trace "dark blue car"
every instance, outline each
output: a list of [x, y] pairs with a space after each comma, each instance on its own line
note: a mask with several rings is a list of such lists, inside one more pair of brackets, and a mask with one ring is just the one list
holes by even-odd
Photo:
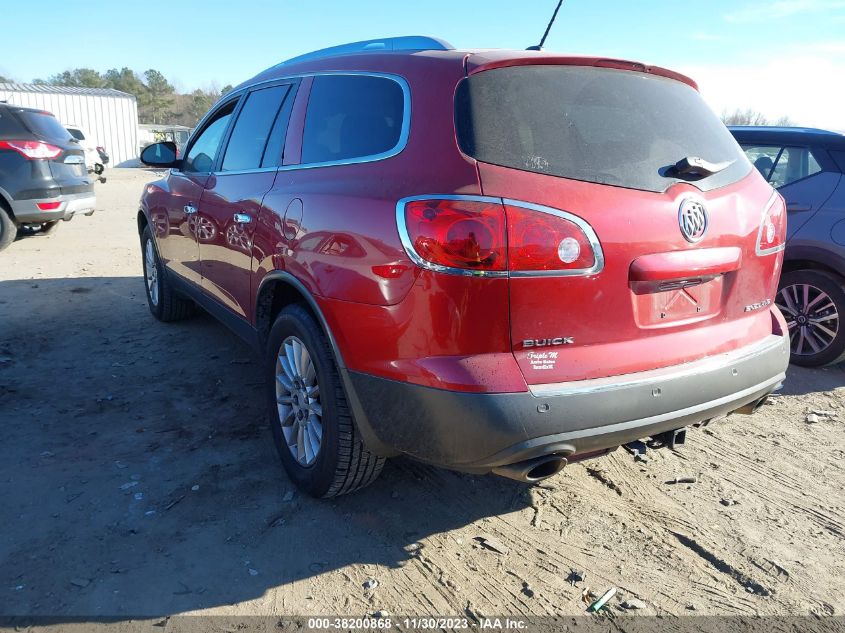
[[788, 214], [788, 238], [777, 304], [786, 318], [790, 329], [792, 363], [809, 366], [818, 366], [845, 360], [845, 327], [841, 321], [845, 311], [845, 182], [845, 136], [834, 132], [805, 128], [753, 127], [731, 127], [731, 131], [753, 164], [786, 199]]

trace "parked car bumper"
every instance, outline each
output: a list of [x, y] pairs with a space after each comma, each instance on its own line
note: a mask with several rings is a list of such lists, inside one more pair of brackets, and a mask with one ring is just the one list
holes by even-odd
[[[16, 220], [20, 223], [29, 223], [33, 224], [61, 220], [69, 220], [76, 214], [90, 214], [94, 212], [96, 205], [96, 195], [92, 192], [63, 195], [56, 198], [30, 199], [12, 201], [11, 206]], [[38, 207], [38, 203], [50, 203], [60, 201], [58, 209], [42, 210]]]
[[365, 437], [377, 452], [389, 454], [403, 453], [436, 465], [468, 472], [483, 473], [505, 465], [554, 454], [566, 457], [593, 453], [725, 415], [762, 399], [782, 384], [789, 359], [788, 337], [774, 334], [756, 344], [728, 353], [677, 366], [606, 378], [532, 386], [528, 392], [489, 394], [449, 391], [409, 384], [354, 372], [348, 373], [354, 392], [352, 404]]

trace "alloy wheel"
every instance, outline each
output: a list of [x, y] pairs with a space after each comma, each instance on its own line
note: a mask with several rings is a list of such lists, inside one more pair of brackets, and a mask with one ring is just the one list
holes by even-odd
[[159, 288], [158, 271], [156, 263], [156, 256], [152, 241], [148, 239], [145, 246], [145, 275], [149, 299], [153, 306], [158, 306], [159, 298]]
[[786, 317], [790, 338], [791, 353], [800, 356], [807, 356], [820, 353], [829, 347], [838, 334], [840, 321], [837, 309], [831, 297], [819, 288], [809, 284], [793, 284], [782, 288], [777, 295], [776, 304]]
[[309, 466], [313, 464], [319, 453], [322, 442], [323, 427], [322, 422], [322, 408], [315, 364], [305, 344], [297, 336], [289, 336], [284, 340], [277, 354], [275, 373], [276, 379], [275, 389], [279, 421], [289, 450], [300, 465]]

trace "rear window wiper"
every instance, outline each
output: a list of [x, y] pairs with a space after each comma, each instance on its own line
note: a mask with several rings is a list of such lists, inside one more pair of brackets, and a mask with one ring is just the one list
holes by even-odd
[[693, 156], [687, 156], [678, 161], [668, 170], [672, 175], [702, 177], [713, 175], [722, 171], [734, 163], [734, 160], [717, 163], [711, 162], [699, 157]]

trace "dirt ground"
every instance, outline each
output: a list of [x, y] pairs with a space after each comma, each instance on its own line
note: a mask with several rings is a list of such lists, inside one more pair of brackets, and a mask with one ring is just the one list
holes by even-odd
[[[624, 451], [571, 467], [534, 489], [495, 476], [475, 477], [439, 470], [402, 459], [390, 461], [379, 481], [363, 492], [330, 501], [316, 501], [296, 493], [278, 463], [263, 412], [259, 369], [247, 346], [205, 314], [175, 325], [156, 322], [146, 309], [135, 221], [137, 201], [151, 171], [113, 169], [98, 190], [98, 213], [62, 225], [53, 235], [22, 238], [0, 255], [0, 615], [112, 616], [190, 613], [285, 615], [331, 614], [502, 615], [583, 614], [582, 591], [588, 586], [598, 593], [617, 586], [611, 609], [636, 598], [637, 614], [845, 614], [845, 471], [845, 370], [841, 367], [810, 371], [792, 367], [785, 389], [755, 416], [737, 416], [691, 433], [680, 451], [650, 451], [645, 464]], [[696, 484], [666, 484], [683, 476], [696, 476]], [[805, 421], [811, 410], [826, 412], [815, 424]]]

